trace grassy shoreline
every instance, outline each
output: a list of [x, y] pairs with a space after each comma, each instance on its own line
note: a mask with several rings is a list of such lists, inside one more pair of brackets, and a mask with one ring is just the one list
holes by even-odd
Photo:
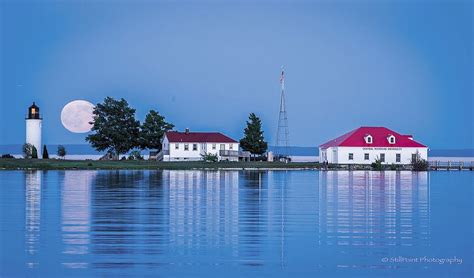
[[[255, 161], [249, 162], [232, 162], [224, 161], [212, 163], [201, 161], [189, 161], [167, 162], [144, 160], [121, 160], [117, 161], [97, 160], [85, 160], [39, 159], [24, 159], [0, 158], [0, 171], [3, 170], [227, 170], [306, 170], [368, 170], [377, 171], [369, 165], [338, 165], [332, 164], [324, 166], [317, 162], [289, 162], [291, 163], [277, 162]], [[395, 171], [412, 171], [411, 165], [398, 165], [394, 168], [393, 165], [383, 165], [382, 171], [390, 170]], [[466, 167], [464, 169], [472, 170], [472, 168]]]
[[50, 159], [46, 160], [38, 159], [6, 159], [2, 158], [0, 161], [0, 170], [28, 170], [32, 169], [43, 170], [131, 170], [180, 170], [211, 169], [320, 169], [320, 164], [316, 162], [294, 162], [290, 163], [276, 162], [221, 162], [211, 163], [200, 161], [170, 162], [164, 162], [144, 160], [139, 161], [131, 160], [112, 161], [90, 160], [70, 160]]

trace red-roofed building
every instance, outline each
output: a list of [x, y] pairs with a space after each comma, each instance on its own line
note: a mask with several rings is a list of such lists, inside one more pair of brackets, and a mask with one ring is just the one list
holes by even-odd
[[360, 127], [344, 134], [319, 146], [320, 156], [320, 161], [337, 164], [370, 164], [379, 158], [384, 164], [409, 164], [414, 156], [418, 155], [422, 159], [427, 159], [428, 147], [414, 140], [412, 135], [403, 135], [384, 127]]
[[239, 143], [235, 140], [219, 132], [190, 132], [187, 128], [185, 132], [172, 131], [166, 132], [162, 140], [162, 150], [158, 155], [158, 160], [169, 161], [201, 160], [203, 154], [213, 154], [217, 155], [219, 160], [239, 161], [239, 157], [245, 156], [248, 154], [239, 151]]

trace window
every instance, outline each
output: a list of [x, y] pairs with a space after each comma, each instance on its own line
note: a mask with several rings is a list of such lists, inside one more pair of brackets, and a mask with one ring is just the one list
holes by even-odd
[[225, 144], [220, 144], [220, 150], [225, 150]]
[[353, 160], [353, 153], [349, 153], [348, 157], [349, 155], [348, 159], [350, 160]]
[[212, 144], [212, 150], [216, 150], [216, 144], [214, 144], [216, 143]]
[[229, 149], [232, 150], [233, 150], [233, 144], [229, 144]]
[[412, 161], [416, 161], [418, 157], [419, 156], [415, 153], [413, 154], [412, 155]]
[[385, 162], [385, 155], [386, 154], [382, 153], [380, 155], [380, 160], [381, 162]]
[[396, 155], [396, 162], [401, 162], [401, 155], [402, 154], [398, 153]]
[[175, 150], [179, 150], [179, 145], [177, 142], [175, 145]]
[[373, 140], [371, 135], [366, 135], [364, 138], [366, 143], [368, 144], [372, 144], [372, 142]]
[[369, 160], [370, 158], [369, 157], [369, 153], [364, 153], [364, 160]]
[[187, 151], [189, 150], [189, 144], [184, 144], [184, 150]]
[[193, 151], [197, 151], [198, 147], [198, 145], [197, 144], [193, 144]]
[[391, 135], [389, 135], [388, 138], [387, 137], [389, 143], [391, 144], [395, 144], [395, 136]]

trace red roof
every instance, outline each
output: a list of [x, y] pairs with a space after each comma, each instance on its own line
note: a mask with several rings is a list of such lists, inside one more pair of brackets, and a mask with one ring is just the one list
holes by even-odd
[[[360, 127], [349, 132], [341, 136], [327, 142], [319, 146], [324, 149], [331, 147], [339, 146], [344, 147], [427, 147], [422, 144], [411, 139], [413, 135], [402, 135], [394, 131], [384, 127]], [[387, 138], [391, 135], [395, 136], [395, 144], [390, 144]], [[366, 143], [365, 138], [368, 134], [372, 136], [372, 144]]]
[[179, 142], [200, 143], [204, 143], [208, 142], [215, 143], [238, 143], [231, 138], [226, 136], [221, 133], [215, 132], [181, 132], [173, 131], [171, 132], [166, 132], [166, 136], [169, 142]]

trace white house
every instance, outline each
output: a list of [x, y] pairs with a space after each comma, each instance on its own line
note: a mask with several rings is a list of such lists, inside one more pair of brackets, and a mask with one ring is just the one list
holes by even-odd
[[202, 160], [202, 155], [207, 154], [212, 154], [217, 155], [219, 160], [238, 161], [243, 154], [239, 150], [239, 143], [233, 139], [218, 132], [190, 132], [187, 128], [185, 132], [178, 132], [176, 131], [166, 132], [162, 140], [162, 150], [157, 157], [158, 160], [167, 161]]
[[324, 162], [336, 164], [370, 164], [379, 158], [385, 164], [410, 164], [412, 159], [418, 154], [419, 158], [427, 160], [428, 147], [414, 140], [412, 135], [403, 135], [384, 127], [360, 127], [327, 142], [319, 146], [320, 158], [320, 162]]

